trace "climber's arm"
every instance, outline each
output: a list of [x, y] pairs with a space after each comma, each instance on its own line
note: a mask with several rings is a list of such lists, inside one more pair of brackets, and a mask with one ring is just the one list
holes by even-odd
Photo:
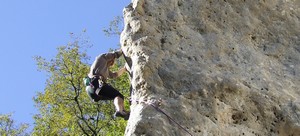
[[118, 58], [122, 55], [122, 50], [119, 51], [106, 53], [104, 56], [105, 56], [106, 61], [111, 61]]
[[110, 70], [109, 74], [110, 79], [111, 78], [115, 78], [120, 76], [125, 72], [128, 70], [124, 67], [120, 69], [116, 72], [111, 72]]

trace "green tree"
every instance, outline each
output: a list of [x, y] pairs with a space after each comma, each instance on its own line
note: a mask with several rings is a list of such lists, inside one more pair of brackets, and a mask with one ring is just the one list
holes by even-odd
[[[44, 92], [38, 93], [34, 100], [40, 113], [34, 116], [35, 122], [35, 126], [33, 131], [33, 135], [108, 135], [124, 135], [126, 123], [123, 119], [113, 119], [114, 107], [112, 101], [101, 101], [97, 103], [92, 102], [85, 92], [85, 87], [82, 80], [88, 73], [90, 65], [87, 64], [89, 57], [86, 52], [87, 46], [81, 45], [81, 43], [86, 43], [76, 41], [64, 46], [59, 47], [56, 57], [48, 61], [44, 58], [40, 56], [35, 57], [39, 70], [46, 71], [49, 75]], [[124, 94], [128, 94], [129, 86], [128, 78], [125, 73], [121, 78], [111, 81], [111, 84]], [[114, 67], [116, 69], [124, 64], [124, 60], [120, 60]]]
[[24, 124], [16, 125], [14, 120], [11, 118], [12, 114], [4, 114], [0, 115], [0, 135], [3, 136], [18, 136], [20, 135], [27, 136], [29, 135], [26, 131], [29, 126], [28, 124]]
[[117, 35], [117, 36], [121, 35], [121, 33], [123, 29], [124, 24], [122, 23], [123, 21], [123, 17], [121, 16], [117, 16], [111, 21], [110, 22], [109, 27], [104, 29], [103, 28], [103, 32], [104, 32], [106, 36], [110, 37], [111, 36]]

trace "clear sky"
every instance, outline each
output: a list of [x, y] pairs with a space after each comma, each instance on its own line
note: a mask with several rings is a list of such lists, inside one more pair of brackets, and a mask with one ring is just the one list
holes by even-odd
[[13, 113], [13, 119], [19, 123], [29, 123], [33, 128], [33, 115], [38, 112], [34, 105], [33, 98], [37, 92], [42, 92], [45, 86], [46, 73], [37, 71], [36, 63], [33, 58], [35, 56], [41, 56], [47, 58], [53, 58], [56, 54], [56, 47], [64, 45], [71, 41], [70, 33], [79, 34], [86, 28], [86, 35], [94, 46], [89, 52], [92, 59], [100, 53], [106, 52], [110, 48], [116, 49], [119, 42], [119, 37], [106, 37], [102, 30], [109, 27], [109, 23], [117, 16], [121, 16], [123, 8], [129, 4], [131, 0], [0, 0], [0, 76], [0, 114]]

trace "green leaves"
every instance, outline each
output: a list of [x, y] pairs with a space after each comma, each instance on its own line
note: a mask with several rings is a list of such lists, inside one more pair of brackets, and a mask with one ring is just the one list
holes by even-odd
[[0, 135], [3, 136], [12, 136], [21, 135], [21, 134], [25, 136], [29, 136], [30, 135], [26, 132], [25, 132], [29, 126], [28, 124], [24, 124], [16, 125], [13, 119], [11, 118], [12, 114], [0, 114]]
[[123, 29], [121, 26], [125, 26], [121, 23], [123, 22], [123, 17], [121, 16], [116, 16], [110, 23], [109, 28], [103, 29], [103, 31], [105, 34], [105, 35], [109, 37], [110, 36], [117, 35], [117, 36], [121, 35], [121, 33]]
[[[47, 72], [50, 75], [46, 82], [46, 86], [44, 92], [37, 93], [36, 97], [33, 98], [40, 113], [34, 116], [35, 124], [33, 135], [124, 135], [126, 123], [123, 119], [118, 119], [114, 120], [112, 116], [115, 110], [112, 101], [101, 101], [97, 103], [92, 102], [86, 93], [82, 78], [86, 77], [89, 70], [89, 65], [86, 64], [89, 58], [84, 47], [89, 47], [87, 46], [79, 45], [80, 42], [76, 41], [67, 45], [57, 48], [58, 53], [54, 58], [49, 61], [40, 56], [35, 57], [39, 70]], [[111, 80], [111, 84], [123, 94], [125, 95], [129, 95], [129, 80], [125, 73], [122, 77], [116, 80]], [[122, 60], [113, 68], [117, 69], [126, 61]], [[129, 108], [128, 104], [127, 102], [126, 109]]]

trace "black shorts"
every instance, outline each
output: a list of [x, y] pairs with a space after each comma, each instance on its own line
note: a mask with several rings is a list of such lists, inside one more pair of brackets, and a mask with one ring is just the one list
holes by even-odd
[[114, 89], [111, 85], [107, 84], [103, 85], [98, 95], [105, 97], [109, 100], [113, 100], [114, 98], [118, 96], [122, 98], [123, 100], [124, 98], [124, 97], [118, 90]]

